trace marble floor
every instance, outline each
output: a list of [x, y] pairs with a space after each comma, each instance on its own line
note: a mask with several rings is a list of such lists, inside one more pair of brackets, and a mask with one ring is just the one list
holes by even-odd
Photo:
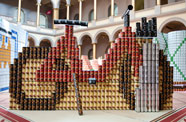
[[[138, 113], [134, 111], [128, 110], [108, 110], [90, 111], [92, 110], [87, 111], [83, 111], [84, 113], [84, 115], [83, 116], [79, 116], [77, 111], [26, 111], [14, 110], [10, 110], [13, 112], [35, 122], [75, 122], [73, 121], [80, 122], [87, 122], [85, 121], [94, 122], [114, 122], [112, 121], [119, 122], [126, 122], [124, 121], [133, 122], [148, 122], [168, 112], [169, 110], [157, 112], [147, 113]], [[173, 105], [174, 109], [176, 109], [182, 107], [186, 105], [186, 99], [185, 101], [186, 96], [186, 92], [174, 92], [173, 97]], [[9, 106], [9, 95], [8, 91], [3, 91], [5, 92], [0, 92], [0, 105], [5, 107], [8, 108]]]

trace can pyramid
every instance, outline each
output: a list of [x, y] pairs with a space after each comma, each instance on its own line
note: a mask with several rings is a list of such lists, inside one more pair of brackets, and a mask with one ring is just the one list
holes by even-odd
[[[77, 108], [73, 78], [73, 73], [75, 73], [78, 84], [81, 102], [83, 110], [124, 110], [149, 111], [157, 111], [172, 108], [172, 88], [173, 84], [172, 77], [172, 68], [166, 58], [156, 44], [152, 44], [152, 38], [136, 38], [136, 33], [131, 31], [131, 27], [124, 27], [112, 48], [110, 48], [108, 53], [103, 61], [102, 65], [99, 66], [97, 71], [84, 71], [82, 68], [82, 61], [79, 57], [79, 50], [75, 45], [75, 37], [73, 37], [73, 26], [66, 25], [65, 30], [65, 36], [60, 37], [62, 38], [57, 43], [57, 47], [46, 48], [40, 47], [24, 47], [22, 53], [19, 53], [19, 58], [14, 60], [14, 64], [10, 64], [10, 109], [31, 110], [73, 110]], [[96, 78], [96, 84], [90, 84], [89, 82], [89, 78]]]

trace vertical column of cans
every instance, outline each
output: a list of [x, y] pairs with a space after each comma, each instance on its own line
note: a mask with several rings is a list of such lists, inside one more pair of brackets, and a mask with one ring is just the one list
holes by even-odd
[[40, 67], [41, 55], [41, 51], [40, 53], [41, 49], [40, 47], [38, 48], [35, 49], [36, 54], [35, 52], [36, 56], [35, 57], [36, 67], [35, 71], [36, 70], [34, 73], [34, 78], [36, 79], [32, 79], [35, 81], [34, 88], [33, 88], [35, 92], [34, 97], [37, 98], [33, 100], [32, 107], [33, 110], [39, 110], [37, 102], [37, 100], [39, 97], [39, 90], [38, 83], [36, 86], [36, 82], [40, 81], [39, 80], [38, 76], [39, 78], [38, 70], [37, 72], [39, 65]]
[[[135, 37], [132, 37], [132, 33], [130, 32], [128, 33], [129, 41], [129, 52], [131, 52], [131, 93], [134, 93], [134, 82], [135, 68], [135, 42], [132, 41], [134, 41], [133, 38]], [[132, 100], [131, 101], [132, 103]]]
[[[37, 84], [35, 91], [36, 89], [36, 98], [35, 102], [36, 106], [35, 109], [38, 110], [40, 109], [40, 99], [39, 101], [40, 95], [40, 72], [39, 71], [41, 63], [42, 57], [43, 54], [41, 52], [42, 50], [40, 46], [37, 50], [37, 61], [38, 59], [37, 66], [38, 68], [36, 72], [36, 77], [35, 82], [36, 80]], [[46, 79], [48, 75], [48, 71], [49, 70], [45, 71], [46, 74], [45, 75]], [[49, 67], [47, 66], [46, 65], [45, 69], [46, 70], [46, 67]]]
[[[144, 90], [145, 76], [145, 67], [144, 66], [140, 66], [139, 73], [140, 71], [140, 76], [139, 74], [140, 78], [140, 96], [141, 100], [140, 98], [141, 103], [140, 106], [140, 111], [143, 112], [144, 112]], [[138, 92], [137, 90], [136, 92]]]
[[140, 112], [141, 110], [141, 89], [140, 88], [136, 88], [135, 93], [135, 110], [136, 112]]
[[111, 105], [111, 109], [115, 109], [117, 106], [116, 99], [117, 101], [117, 96], [116, 91], [118, 84], [120, 84], [119, 78], [120, 80], [119, 74], [120, 76], [120, 69], [119, 71], [121, 63], [121, 62], [120, 58], [121, 60], [120, 56], [121, 58], [121, 38], [117, 38], [116, 41], [116, 45], [115, 45], [117, 48], [117, 57], [116, 61], [117, 59], [117, 64], [115, 69], [114, 72], [115, 70], [115, 75], [114, 80], [110, 82], [111, 84], [110, 83], [111, 95], [110, 93], [111, 99], [111, 103], [112, 101]]
[[39, 59], [37, 58], [39, 54], [37, 53], [38, 51], [37, 52], [38, 48], [36, 47], [35, 46], [33, 55], [34, 61], [34, 70], [32, 75], [33, 87], [32, 88], [33, 92], [32, 96], [33, 94], [32, 105], [32, 110], [36, 110], [36, 99], [35, 99], [37, 95], [37, 90], [36, 86], [37, 88], [35, 77], [36, 79], [36, 73], [38, 66]]
[[173, 74], [173, 67], [170, 67], [170, 63], [168, 60], [167, 65], [167, 71], [168, 69], [167, 74], [167, 95], [166, 93], [167, 97], [167, 102], [166, 100], [167, 104], [167, 108], [168, 110], [172, 109], [172, 103], [173, 91], [173, 87], [172, 89], [173, 85], [173, 78], [172, 80]]
[[[14, 80], [13, 85], [13, 91], [12, 89], [13, 93], [12, 97], [15, 99], [17, 98], [17, 84], [18, 80], [17, 82], [18, 74], [17, 76], [18, 68], [18, 59], [14, 59], [14, 63], [13, 72], [14, 75], [13, 80], [14, 78], [13, 82]], [[13, 101], [13, 106], [12, 104], [13, 108], [13, 109], [17, 109], [16, 104], [15, 105], [16, 101], [14, 99]]]
[[[25, 87], [26, 96], [25, 94], [26, 98], [25, 97], [24, 100], [24, 110], [28, 110], [29, 109], [28, 106], [28, 99], [27, 98], [29, 98], [29, 93], [30, 95], [29, 88], [29, 78], [30, 66], [30, 62], [32, 61], [28, 60], [26, 62], [26, 68], [25, 73], [26, 71], [25, 77], [25, 81], [27, 82], [24, 82], [25, 86]], [[31, 52], [30, 47], [27, 47], [25, 51], [26, 55], [25, 53], [25, 58], [28, 59], [30, 58], [30, 50]]]
[[28, 106], [28, 110], [31, 110], [31, 97], [32, 93], [31, 88], [32, 86], [31, 75], [33, 67], [32, 64], [33, 66], [33, 47], [30, 47], [29, 50], [30, 54], [29, 55], [29, 60], [30, 58], [29, 63], [28, 69], [29, 67], [28, 74], [28, 79], [27, 84], [28, 86], [26, 90], [27, 90], [27, 95], [28, 95], [26, 99], [28, 100], [27, 104]]
[[70, 59], [71, 59], [71, 53], [72, 49], [71, 51], [72, 45], [71, 44], [72, 40], [73, 26], [69, 26], [68, 35], [67, 50], [68, 48], [67, 53], [67, 58]]
[[33, 68], [31, 76], [31, 81], [32, 81], [31, 85], [32, 83], [31, 88], [32, 89], [31, 92], [32, 92], [31, 97], [32, 95], [31, 104], [31, 110], [35, 110], [35, 106], [36, 108], [35, 103], [35, 99], [34, 99], [36, 95], [35, 87], [36, 89], [35, 85], [35, 81], [34, 81], [36, 69], [37, 69], [37, 59], [36, 61], [37, 57], [37, 49], [35, 46], [33, 49], [33, 66], [32, 64]]
[[147, 89], [147, 102], [148, 100], [147, 108], [147, 112], [151, 112], [152, 106], [151, 96], [152, 94], [152, 61], [153, 63], [152, 58], [152, 51], [153, 53], [152, 43], [148, 43], [148, 74]]
[[[159, 44], [155, 44], [156, 49], [156, 53], [155, 56], [156, 54], [155, 58], [156, 56], [155, 71], [155, 86], [153, 90], [153, 93], [155, 93], [155, 107], [153, 105], [153, 110], [151, 111], [159, 111], [159, 106], [160, 108], [159, 104], [160, 105], [159, 101], [161, 100], [159, 100], [160, 96], [160, 88], [162, 88], [162, 86], [160, 86], [160, 75], [161, 77], [160, 73], [160, 69], [161, 69], [159, 65], [160, 63], [158, 62], [161, 62], [159, 54]], [[155, 92], [154, 91], [155, 90]]]
[[[76, 39], [75, 36], [72, 40], [72, 48], [73, 46], [72, 50], [75, 52], [73, 52], [74, 54], [74, 58], [75, 62], [74, 66], [75, 68], [74, 69], [76, 74], [78, 74], [77, 79], [77, 80], [79, 83], [81, 88], [80, 91], [81, 103], [83, 104], [85, 101], [85, 96], [82, 96], [84, 91], [83, 85], [81, 80], [80, 79], [80, 75], [79, 66], [80, 68], [79, 63], [80, 63], [79, 56], [79, 48], [75, 48]], [[71, 102], [72, 100], [71, 106], [74, 110], [75, 109], [74, 102], [73, 102], [75, 98], [75, 93], [74, 89], [71, 90], [73, 91], [72, 94], [71, 99], [72, 97]], [[82, 108], [86, 107], [84, 106], [86, 105], [83, 106], [82, 104]], [[84, 101], [83, 99], [84, 97]], [[73, 58], [73, 55], [72, 56]]]
[[64, 59], [65, 55], [64, 44], [65, 46], [65, 37], [63, 35], [60, 39], [60, 58], [63, 59]]
[[167, 98], [166, 103], [166, 109], [169, 109], [170, 107], [170, 99], [171, 95], [170, 90], [170, 63], [171, 62], [167, 61], [166, 72], [167, 70], [166, 77], [166, 100]]
[[136, 59], [136, 46], [135, 33], [130, 32], [129, 39], [130, 37], [131, 43], [131, 82], [132, 80], [131, 85], [132, 85], [131, 88], [131, 108], [129, 109], [134, 110], [135, 108], [135, 94], [134, 96], [135, 92], [135, 89], [137, 85], [136, 81], [136, 77], [137, 71], [134, 70], [139, 70], [137, 66]]
[[125, 35], [124, 42], [125, 42], [124, 45], [125, 49], [124, 50], [124, 70], [127, 72], [124, 72], [124, 88], [125, 86], [124, 91], [124, 97], [126, 100], [126, 109], [129, 109], [130, 107], [130, 87], [131, 89], [130, 84], [130, 79], [131, 81], [130, 77], [131, 79], [130, 73], [131, 69], [129, 64], [130, 60], [130, 55], [128, 54], [129, 52], [129, 42], [128, 33], [127, 31], [123, 31], [125, 32], [124, 35]]
[[[35, 71], [35, 65], [34, 67], [35, 63], [34, 55], [32, 60], [31, 58], [31, 63], [30, 67], [31, 65], [31, 70], [29, 76], [30, 74], [29, 87], [29, 93], [30, 91], [29, 97], [29, 101], [28, 102], [29, 106], [29, 110], [33, 110], [34, 108], [34, 104], [33, 106], [34, 102], [33, 97], [35, 94], [33, 89], [34, 87], [33, 74], [35, 73], [34, 69]], [[34, 49], [33, 47], [32, 54], [33, 56], [34, 53]]]
[[139, 87], [139, 73], [140, 59], [140, 48], [139, 50], [140, 47], [138, 43], [137, 42], [136, 37], [136, 33], [134, 32], [132, 33], [133, 37], [133, 42], [135, 46], [135, 50], [134, 48], [135, 52], [135, 73], [134, 77], [135, 75], [134, 84], [135, 82], [134, 86], [134, 90]]
[[159, 93], [160, 97], [159, 96], [160, 99], [160, 109], [163, 110], [163, 62], [164, 64], [163, 59], [163, 50], [160, 50], [159, 53], [159, 89], [160, 95]]
[[152, 68], [151, 75], [151, 79], [152, 77], [151, 84], [152, 82], [151, 86], [150, 91], [151, 89], [151, 97], [149, 97], [149, 101], [151, 101], [148, 103], [152, 103], [151, 104], [150, 108], [151, 106], [151, 111], [154, 112], [155, 110], [155, 93], [156, 93], [155, 89], [155, 85], [156, 81], [155, 82], [156, 78], [156, 45], [152, 43], [152, 61], [151, 70]]
[[[135, 73], [136, 81], [137, 85], [136, 83], [135, 92], [135, 111], [139, 112], [142, 111], [143, 111], [143, 105], [144, 107], [143, 102], [144, 104], [143, 96], [141, 95], [145, 94], [141, 92], [143, 92], [141, 88], [142, 87], [144, 86], [142, 86], [138, 87], [140, 83], [141, 86], [144, 80], [144, 75], [143, 68], [142, 64], [143, 60], [142, 54], [140, 52], [140, 51], [142, 47], [141, 39], [140, 38], [136, 38], [136, 57], [135, 55], [136, 59], [136, 66], [134, 67], [139, 67], [135, 69], [135, 71], [139, 71]], [[138, 32], [138, 31], [135, 32], [137, 32], [137, 36], [141, 35]], [[138, 30], [140, 30], [140, 24], [137, 29]], [[139, 56], [141, 55], [141, 57]]]
[[165, 89], [163, 89], [164, 91], [165, 96], [164, 94], [165, 101], [164, 99], [165, 104], [164, 109], [167, 110], [168, 108], [168, 103], [167, 105], [169, 95], [168, 97], [168, 71], [169, 73], [167, 66], [168, 68], [169, 62], [167, 61], [167, 57], [164, 56], [164, 72], [163, 70], [164, 74], [164, 84], [165, 88], [164, 86]]
[[[17, 84], [16, 95], [17, 93], [16, 98], [16, 103], [19, 104], [20, 104], [21, 94], [21, 89], [22, 75], [22, 64], [21, 66], [22, 62], [22, 53], [18, 53], [18, 58], [17, 62], [18, 60], [17, 64], [18, 62], [17, 69]], [[21, 106], [17, 106], [17, 107], [17, 109], [21, 109], [19, 108], [18, 107], [19, 107]]]
[[171, 65], [170, 70], [170, 95], [171, 93], [170, 102], [170, 108], [168, 109], [172, 109], [173, 107], [173, 67]]
[[[119, 37], [120, 39], [121, 37], [121, 63], [120, 70], [120, 74], [119, 78], [120, 76], [119, 89], [119, 93], [122, 93], [124, 97], [125, 84], [124, 80], [125, 78], [124, 74], [125, 75], [124, 71], [125, 73], [124, 64], [125, 60], [124, 62], [125, 59], [124, 58], [125, 53], [124, 48], [125, 50], [125, 33], [124, 32], [120, 32]], [[121, 96], [117, 96], [118, 98], [117, 103], [118, 101], [118, 109], [122, 109], [123, 103], [123, 102], [120, 97]]]
[[[66, 69], [68, 70], [66, 74], [67, 74], [66, 82], [68, 87], [66, 96], [67, 96], [65, 100], [66, 100], [66, 106], [65, 106], [67, 110], [70, 110], [70, 106], [71, 102], [70, 98], [72, 90], [72, 86], [71, 81], [72, 81], [72, 77], [71, 73], [75, 70], [73, 69], [74, 61], [69, 59], [71, 59], [71, 52], [72, 44], [71, 46], [72, 39], [72, 35], [71, 37], [72, 33], [72, 26], [70, 26], [66, 25], [67, 40], [66, 38], [65, 42], [67, 50], [66, 53], [67, 53], [67, 57], [65, 58], [66, 60], [65, 59], [66, 64], [71, 64], [67, 66], [69, 67], [65, 66], [67, 67]], [[79, 91], [79, 86], [77, 86], [78, 88], [78, 93]]]
[[9, 87], [10, 99], [10, 107], [8, 108], [13, 109], [13, 95], [16, 93], [13, 92], [14, 90], [13, 91], [14, 87], [13, 89], [14, 83], [14, 73], [13, 75], [14, 65], [12, 64], [9, 65], [10, 69], [9, 71], [10, 75]]
[[[41, 95], [42, 99], [40, 99], [40, 109], [43, 110], [47, 110], [48, 108], [47, 103], [48, 105], [47, 96], [46, 98], [47, 94], [47, 83], [48, 85], [47, 80], [45, 83], [45, 77], [44, 77], [46, 74], [45, 66], [47, 65], [47, 63], [45, 64], [45, 62], [44, 62], [41, 67], [40, 69], [41, 71], [42, 79], [40, 83], [41, 87]], [[47, 53], [47, 49], [44, 48], [44, 55], [45, 53], [46, 51]], [[52, 80], [54, 76], [52, 73]], [[53, 56], [53, 53], [50, 54]]]
[[34, 66], [34, 61], [35, 63], [34, 58], [34, 51], [35, 51], [34, 47], [31, 47], [30, 50], [30, 67], [29, 65], [30, 69], [29, 74], [29, 81], [28, 82], [29, 86], [29, 90], [28, 88], [29, 92], [28, 106], [28, 110], [32, 110], [32, 104], [33, 98], [32, 100], [33, 96], [33, 93], [34, 95], [33, 90], [33, 80]]
[[[70, 61], [70, 66], [71, 70], [69, 71], [68, 80], [68, 90], [67, 103], [67, 107], [69, 110], [73, 109], [73, 103], [72, 99], [74, 91], [73, 84], [72, 85], [73, 79], [73, 78], [71, 74], [75, 73], [75, 61], [76, 63], [75, 57], [75, 53], [74, 55], [75, 47], [73, 51], [72, 49], [73, 47], [72, 45], [73, 37], [72, 39], [71, 35], [69, 31], [69, 38], [68, 47], [70, 51], [71, 55], [68, 54], [68, 56], [71, 56], [68, 58], [72, 59]], [[79, 84], [79, 93], [80, 91], [79, 95], [80, 94], [82, 90], [81, 84]], [[76, 81], [78, 82], [78, 77], [76, 77]], [[70, 27], [69, 30], [70, 32]]]
[[148, 98], [148, 94], [147, 90], [148, 86], [147, 88], [148, 84], [147, 86], [148, 80], [148, 43], [144, 43], [143, 46], [143, 60], [144, 74], [144, 83], [140, 86], [142, 86], [142, 89], [140, 89], [144, 92], [140, 92], [143, 94], [140, 94], [144, 97], [140, 99], [144, 99], [143, 100], [142, 104], [145, 105], [143, 107], [143, 111], [141, 112], [147, 112]]
[[131, 67], [130, 69], [131, 65], [131, 57], [132, 59], [131, 54], [129, 54], [128, 57], [127, 65], [128, 71], [128, 91], [127, 89], [128, 94], [127, 97], [129, 101], [129, 109], [133, 110], [132, 107], [133, 109], [133, 104], [131, 104], [133, 99], [133, 94], [135, 93], [131, 93], [132, 86], [131, 88], [132, 83], [130, 82], [132, 82], [131, 77]]
[[114, 101], [113, 92], [115, 91], [115, 87], [114, 87], [118, 82], [118, 75], [119, 71], [118, 73], [118, 68], [120, 64], [119, 60], [120, 56], [120, 52], [121, 48], [119, 46], [121, 43], [121, 39], [119, 38], [117, 38], [113, 48], [114, 54], [114, 58], [113, 56], [114, 62], [118, 62], [114, 64], [112, 72], [112, 77], [111, 75], [112, 79], [111, 77], [112, 80], [107, 84], [108, 88], [108, 94], [107, 105], [108, 105], [107, 109], [112, 110], [110, 109], [114, 109]]
[[163, 87], [163, 109], [165, 109], [166, 111], [167, 107], [167, 69], [166, 71], [167, 67], [167, 56], [165, 55], [163, 55], [163, 85], [162, 83]]

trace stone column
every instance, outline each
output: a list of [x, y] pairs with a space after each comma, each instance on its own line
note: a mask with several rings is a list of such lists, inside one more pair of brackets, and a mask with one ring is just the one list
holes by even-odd
[[70, 5], [67, 4], [66, 7], [67, 5], [67, 20], [69, 20], [69, 15], [70, 9]]
[[21, 0], [19, 0], [18, 5], [18, 9], [17, 22], [20, 23], [21, 21]]
[[69, 14], [70, 10], [70, 0], [66, 0], [67, 12], [67, 20], [71, 19], [70, 18], [69, 16], [70, 12]]
[[41, 4], [39, 3], [37, 3], [37, 20], [36, 25], [37, 27], [40, 26], [40, 8]]
[[93, 59], [96, 59], [96, 53], [97, 55], [96, 47], [96, 43], [93, 43]]
[[56, 26], [54, 24], [54, 20], [59, 19], [59, 8], [53, 8], [53, 29], [56, 29]]
[[114, 0], [111, 0], [111, 16], [114, 16]]
[[157, 0], [157, 5], [161, 5], [161, 0]]
[[79, 0], [79, 20], [82, 21], [82, 4], [83, 0]]
[[132, 0], [133, 11], [134, 10], [135, 12], [135, 0]]
[[82, 51], [82, 49], [81, 45], [78, 45], [79, 51], [79, 56], [81, 60]]
[[60, 0], [51, 0], [51, 1], [53, 5], [53, 23], [52, 21], [53, 25], [53, 29], [56, 29], [56, 25], [55, 27], [54, 22], [55, 19], [59, 19], [59, 12]]
[[94, 20], [97, 20], [97, 0], [94, 0]]

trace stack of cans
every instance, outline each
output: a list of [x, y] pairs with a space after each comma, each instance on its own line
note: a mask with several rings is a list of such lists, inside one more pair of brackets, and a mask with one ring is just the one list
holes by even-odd
[[157, 19], [155, 17], [150, 20], [147, 22], [147, 18], [145, 17], [144, 16], [141, 20], [141, 27], [139, 22], [136, 23], [136, 36], [139, 37], [156, 37], [157, 35]]
[[[15, 60], [14, 64], [10, 66], [10, 109], [33, 110], [75, 110], [78, 106], [76, 102], [77, 101], [74, 88], [73, 75], [75, 72], [79, 95], [79, 99], [82, 104], [82, 109], [87, 110], [120, 110], [127, 109], [134, 110], [135, 108], [139, 111], [157, 111], [160, 109], [170, 109], [171, 107], [170, 103], [172, 98], [170, 89], [172, 86], [170, 77], [172, 76], [170, 64], [166, 60], [166, 56], [162, 55], [160, 50], [160, 58], [159, 55], [159, 46], [155, 44], [152, 44], [152, 38], [144, 38], [140, 37], [136, 38], [136, 33], [131, 31], [132, 27], [124, 27], [116, 41], [105, 56], [105, 58], [102, 62], [102, 65], [98, 66], [97, 70], [83, 70], [83, 61], [79, 57], [79, 50], [75, 45], [76, 38], [73, 35], [73, 26], [66, 25], [65, 34], [57, 43], [57, 47], [47, 48], [23, 48], [23, 53], [19, 53], [19, 58]], [[146, 24], [143, 28], [144, 32], [149, 31]], [[95, 81], [93, 84], [89, 82], [89, 79], [94, 79]], [[144, 19], [143, 24], [147, 21]], [[166, 89], [162, 89], [162, 87], [166, 87]], [[162, 103], [160, 107], [158, 105]], [[165, 72], [169, 71], [169, 73]]]
[[160, 96], [160, 109], [163, 110], [170, 110], [173, 106], [172, 107], [173, 93], [173, 67], [170, 66], [170, 62], [166, 61], [168, 57], [163, 54], [163, 50], [161, 50], [159, 54], [160, 56], [159, 55], [159, 60], [162, 60], [159, 63], [159, 71], [160, 69], [159, 76], [159, 86], [160, 88], [159, 92]]
[[166, 62], [166, 56], [163, 55], [163, 51], [161, 49], [159, 52], [159, 46], [158, 44], [148, 43], [144, 43], [143, 46], [143, 66], [140, 66], [140, 71], [139, 69], [140, 75], [139, 74], [140, 80], [140, 87], [136, 89], [136, 101], [135, 99], [136, 105], [135, 110], [138, 112], [153, 112], [161, 110], [171, 109], [172, 107], [172, 100], [171, 102], [172, 96], [172, 84], [173, 78], [172, 80], [173, 71], [171, 66], [170, 68], [170, 62]]
[[140, 66], [139, 73], [140, 71], [139, 75], [140, 81], [139, 79], [140, 85], [140, 87], [136, 89], [136, 105], [135, 110], [138, 112], [152, 112], [159, 111], [159, 46], [158, 44], [148, 43], [144, 43], [143, 46], [143, 64], [144, 65]]

